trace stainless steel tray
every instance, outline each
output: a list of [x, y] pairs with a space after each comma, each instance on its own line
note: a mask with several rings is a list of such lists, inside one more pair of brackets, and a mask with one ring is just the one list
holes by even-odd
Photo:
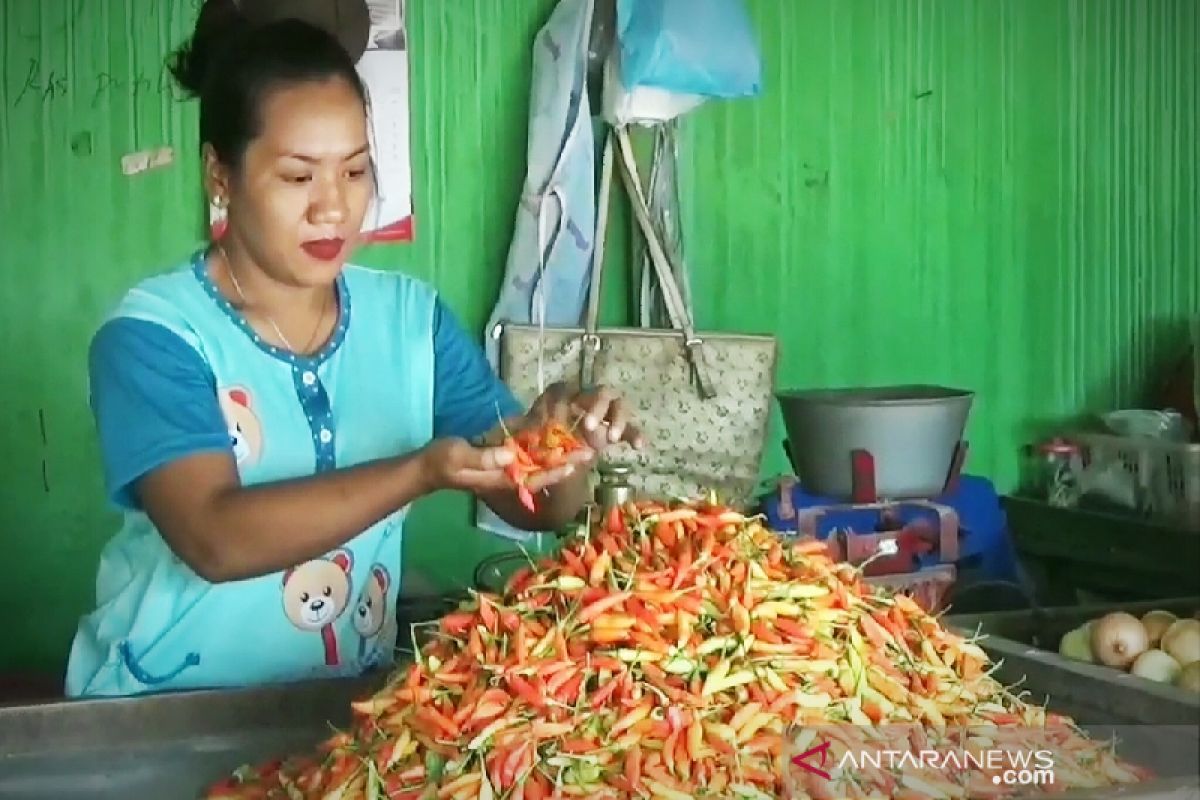
[[1107, 667], [1069, 660], [1059, 655], [1057, 649], [1061, 636], [1090, 619], [1094, 619], [1112, 611], [1123, 610], [1138, 616], [1152, 609], [1163, 609], [1181, 616], [1191, 616], [1200, 606], [1200, 596], [1131, 603], [1056, 607], [972, 615], [946, 615], [944, 623], [966, 634], [979, 633], [985, 637], [979, 643], [995, 661], [1003, 661], [996, 678], [1007, 684], [1020, 682], [1032, 692], [1050, 697], [1080, 722], [1104, 725], [1174, 725], [1195, 726], [1200, 739], [1200, 697], [1171, 686], [1153, 683]]
[[[0, 800], [195, 800], [213, 783], [241, 764], [307, 750], [329, 734], [329, 725], [345, 722], [350, 701], [371, 691], [377, 683], [357, 680], [228, 692], [201, 692], [146, 698], [0, 708]], [[1187, 772], [1123, 791], [1104, 792], [1090, 791], [1056, 795], [1063, 800], [1195, 800], [1200, 797], [1200, 783]], [[1142, 755], [1163, 745], [1152, 735], [1140, 735], [1127, 742]]]
[[1029, 701], [1049, 703], [1052, 710], [1071, 716], [1093, 737], [1118, 740], [1118, 750], [1128, 759], [1154, 770], [1163, 780], [1119, 794], [1080, 793], [1078, 797], [1200, 798], [1200, 698], [1169, 686], [1159, 685], [1106, 667], [1073, 661], [1057, 655], [1059, 637], [1077, 626], [1111, 611], [1122, 610], [1138, 615], [1155, 608], [1189, 617], [1200, 605], [1200, 598], [1191, 597], [1133, 603], [1061, 607], [972, 615], [947, 615], [942, 622], [963, 634], [983, 634], [980, 644], [995, 662], [1001, 662], [995, 676], [1002, 682], [1030, 692]]
[[349, 717], [349, 703], [382, 683], [382, 675], [367, 680], [329, 681], [233, 691], [203, 691], [135, 698], [59, 702], [35, 705], [0, 707], [0, 800], [196, 800], [211, 785], [242, 764], [309, 750], [330, 734], [330, 724], [345, 724]]
[[[211, 785], [241, 765], [308, 751], [331, 734], [331, 727], [348, 723], [351, 702], [383, 684], [384, 674], [359, 679], [300, 683], [242, 690], [212, 690], [115, 699], [57, 702], [20, 706], [0, 706], [0, 800], [195, 800]], [[466, 596], [464, 592], [402, 597], [397, 608], [401, 649], [410, 647], [409, 624], [435, 619], [449, 612]], [[408, 655], [397, 653], [401, 664]]]
[[[0, 708], [0, 800], [196, 800], [207, 787], [241, 764], [309, 750], [329, 734], [329, 726], [346, 723], [351, 700], [371, 693], [382, 677], [349, 681], [333, 681], [236, 691], [210, 691], [127, 699], [58, 703]], [[1188, 762], [1177, 728], [1145, 725], [1118, 729], [1126, 756], [1159, 770], [1163, 780], [1117, 792], [1075, 792], [1056, 796], [1063, 800], [1169, 800], [1198, 800], [1200, 793], [1194, 749]], [[1104, 726], [1087, 726], [1094, 734], [1105, 735]]]

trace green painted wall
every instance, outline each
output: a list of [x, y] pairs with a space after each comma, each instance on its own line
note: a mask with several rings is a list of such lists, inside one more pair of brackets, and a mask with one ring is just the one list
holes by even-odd
[[[684, 153], [687, 242], [702, 327], [774, 329], [783, 341], [782, 386], [926, 380], [966, 385], [981, 393], [970, 427], [973, 469], [1008, 483], [1015, 474], [1015, 446], [1037, 422], [1135, 399], [1147, 372], [1178, 341], [1187, 316], [1200, 311], [1197, 146], [1200, 17], [1192, 0], [1063, 0], [895, 2], [753, 0], [750, 5], [762, 37], [766, 91], [760, 99], [704, 108], [686, 127]], [[89, 607], [97, 553], [118, 522], [103, 504], [96, 446], [86, 405], [84, 359], [90, 334], [127, 285], [174, 262], [200, 239], [202, 208], [196, 173], [195, 107], [179, 101], [161, 72], [162, 58], [187, 31], [196, 0], [0, 0], [0, 347], [5, 355], [0, 384], [8, 411], [0, 417], [0, 534], [12, 564], [2, 590], [9, 626], [0, 645], [0, 669], [60, 669], [78, 615]], [[431, 279], [470, 325], [479, 330], [494, 299], [521, 181], [532, 38], [553, 0], [408, 0], [414, 79], [413, 133], [417, 242], [369, 249], [362, 260]], [[409, 559], [444, 583], [464, 581], [477, 558], [502, 546], [470, 528], [467, 501], [448, 495], [419, 503], [409, 534]], [[132, 178], [120, 175], [121, 154], [166, 145], [177, 148], [176, 165]], [[784, 469], [778, 446], [771, 443], [766, 473]], [[618, 282], [608, 312], [618, 318], [623, 288]]]

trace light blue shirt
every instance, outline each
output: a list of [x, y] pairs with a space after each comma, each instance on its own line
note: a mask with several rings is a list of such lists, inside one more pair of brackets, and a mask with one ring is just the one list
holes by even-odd
[[102, 552], [97, 578], [95, 610], [81, 620], [70, 654], [66, 685], [67, 696], [126, 695], [156, 691], [249, 685], [355, 674], [391, 662], [397, 636], [394, 605], [399, 590], [405, 508], [395, 512], [333, 551], [280, 573], [214, 585], [198, 576], [175, 555], [137, 502], [133, 484], [152, 470], [184, 456], [205, 451], [232, 452], [244, 486], [308, 476], [420, 449], [436, 436], [474, 437], [521, 408], [431, 288], [408, 276], [348, 265], [337, 282], [340, 316], [328, 344], [309, 358], [264, 343], [212, 283], [200, 252], [186, 266], [144, 281], [129, 292], [92, 342], [89, 365], [91, 403], [96, 419], [109, 495], [124, 513], [124, 524]]

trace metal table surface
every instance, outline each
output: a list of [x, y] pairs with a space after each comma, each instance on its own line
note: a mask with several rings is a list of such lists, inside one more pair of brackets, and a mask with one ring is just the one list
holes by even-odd
[[[383, 677], [345, 681], [332, 681], [232, 691], [207, 691], [111, 700], [61, 702], [27, 706], [0, 707], [0, 800], [197, 800], [207, 787], [241, 765], [308, 750], [330, 734], [329, 726], [346, 723], [351, 701], [376, 689]], [[1086, 791], [1057, 795], [1062, 800], [1200, 800], [1200, 786], [1191, 767], [1181, 770], [1180, 738], [1160, 728], [1141, 726], [1117, 731], [1131, 747], [1130, 757], [1161, 769], [1164, 759], [1175, 769], [1155, 783], [1113, 792]], [[1088, 727], [1097, 735], [1105, 735], [1103, 728]]]
[[[240, 765], [308, 751], [331, 734], [331, 727], [348, 723], [352, 700], [368, 695], [385, 681], [385, 674], [365, 678], [311, 682], [236, 690], [211, 690], [114, 699], [63, 701], [28, 705], [0, 705], [0, 800], [196, 800], [209, 785], [227, 776]], [[462, 592], [401, 597], [396, 610], [402, 647], [407, 646], [409, 624], [439, 618], [464, 597]], [[411, 581], [419, 589], [430, 589], [417, 579]], [[409, 657], [398, 652], [401, 661]]]
[[343, 725], [349, 720], [349, 703], [383, 683], [382, 675], [368, 679], [338, 680], [230, 691], [213, 690], [116, 699], [72, 701], [0, 707], [0, 800], [84, 800], [193, 800], [202, 796], [204, 789], [242, 764], [308, 750], [330, 735], [330, 725]]

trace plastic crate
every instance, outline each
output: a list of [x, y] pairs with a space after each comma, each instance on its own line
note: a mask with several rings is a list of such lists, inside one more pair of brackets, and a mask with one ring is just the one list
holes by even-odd
[[949, 592], [956, 582], [957, 572], [953, 565], [944, 564], [923, 569], [917, 572], [875, 576], [868, 577], [864, 579], [867, 584], [888, 589], [898, 593], [903, 593], [909, 596], [926, 612], [936, 614], [944, 610]]
[[1146, 438], [1087, 433], [1079, 433], [1070, 437], [1081, 446], [1084, 464], [1091, 469], [1101, 469], [1110, 464], [1116, 464], [1133, 478], [1139, 511], [1181, 525], [1190, 530], [1200, 531], [1200, 444], [1179, 443]]

